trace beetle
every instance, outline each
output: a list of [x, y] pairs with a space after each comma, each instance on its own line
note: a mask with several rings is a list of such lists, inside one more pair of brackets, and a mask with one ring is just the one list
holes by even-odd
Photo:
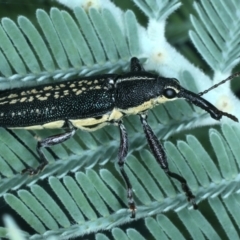
[[129, 115], [138, 115], [151, 151], [160, 166], [169, 177], [179, 181], [188, 200], [193, 206], [197, 210], [197, 205], [195, 201], [195, 197], [188, 186], [186, 180], [181, 176], [169, 170], [166, 154], [161, 144], [152, 130], [148, 123], [147, 116], [147, 111], [159, 104], [178, 99], [183, 98], [208, 112], [213, 119], [220, 120], [224, 115], [230, 118], [234, 121], [238, 121], [236, 117], [232, 115], [219, 110], [210, 103], [198, 95], [180, 86], [179, 81], [174, 78], [165, 78], [145, 71], [137, 58], [133, 57], [130, 64], [130, 72], [121, 75], [115, 74], [108, 74], [88, 77], [80, 79], [75, 79], [64, 82], [41, 85], [41, 86], [7, 90], [0, 93], [0, 126], [9, 129], [21, 128], [26, 129], [30, 129], [61, 128], [67, 130], [63, 133], [49, 137], [38, 141], [36, 148], [41, 161], [40, 165], [36, 168], [26, 168], [22, 172], [30, 175], [34, 175], [40, 172], [48, 163], [43, 151], [43, 149], [63, 142], [71, 138], [75, 133], [77, 129], [89, 131], [94, 131], [109, 124], [113, 124], [119, 126], [120, 136], [120, 145], [118, 155], [118, 162], [121, 174], [126, 184], [127, 192], [128, 204], [131, 211], [131, 218], [135, 217], [136, 208], [134, 203], [132, 187], [128, 177], [124, 169], [124, 165], [128, 150], [128, 139], [127, 132], [123, 123], [123, 118]]

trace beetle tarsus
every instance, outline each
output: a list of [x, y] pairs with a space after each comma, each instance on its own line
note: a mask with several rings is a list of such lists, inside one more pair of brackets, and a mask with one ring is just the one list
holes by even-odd
[[195, 196], [193, 194], [193, 198], [187, 200], [192, 204], [190, 205], [192, 205], [194, 210], [197, 210], [198, 209], [198, 205], [197, 205], [195, 200]]
[[43, 171], [43, 170], [46, 166], [48, 164], [48, 160], [47, 162], [46, 160], [42, 162], [36, 169], [32, 168], [26, 168], [20, 172], [22, 173], [21, 174], [29, 173], [28, 174], [29, 176], [33, 176], [38, 174]]

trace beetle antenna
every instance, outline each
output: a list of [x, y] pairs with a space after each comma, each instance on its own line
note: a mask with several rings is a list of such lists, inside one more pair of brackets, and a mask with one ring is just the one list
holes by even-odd
[[240, 72], [237, 72], [233, 74], [227, 78], [218, 83], [214, 85], [208, 89], [202, 92], [198, 93], [199, 96], [201, 96], [205, 94], [213, 89], [218, 87], [220, 85], [228, 81], [234, 79], [232, 78], [238, 77], [240, 76]]
[[[201, 96], [205, 94], [211, 90], [218, 87], [220, 85], [228, 81], [234, 79], [232, 78], [238, 77], [240, 76], [240, 72], [237, 72], [233, 74], [227, 78], [218, 83], [214, 85], [208, 89], [202, 92], [198, 93], [199, 96]], [[238, 119], [234, 116], [231, 114], [224, 112], [222, 112], [222, 115], [224, 115], [229, 118], [233, 120], [234, 121], [238, 122]]]

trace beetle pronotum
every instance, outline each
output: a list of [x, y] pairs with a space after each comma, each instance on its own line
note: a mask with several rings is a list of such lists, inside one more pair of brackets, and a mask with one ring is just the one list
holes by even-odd
[[81, 79], [75, 79], [64, 82], [44, 85], [35, 87], [9, 90], [0, 94], [0, 126], [4, 128], [17, 128], [32, 129], [55, 128], [65, 128], [66, 132], [38, 141], [37, 148], [41, 163], [36, 169], [31, 168], [23, 169], [23, 173], [27, 172], [31, 175], [36, 174], [44, 168], [48, 162], [42, 150], [43, 148], [52, 146], [63, 142], [72, 137], [78, 128], [87, 131], [93, 131], [109, 124], [114, 124], [118, 126], [120, 131], [120, 146], [118, 156], [118, 162], [122, 176], [127, 186], [127, 194], [129, 207], [132, 213], [131, 217], [135, 217], [135, 204], [133, 198], [132, 187], [128, 177], [124, 170], [125, 159], [128, 151], [128, 140], [127, 133], [122, 120], [126, 116], [134, 114], [139, 115], [141, 123], [151, 151], [157, 161], [161, 167], [170, 178], [174, 178], [180, 182], [188, 200], [196, 208], [195, 198], [183, 177], [169, 170], [166, 154], [163, 148], [148, 123], [147, 118], [147, 111], [157, 105], [165, 102], [183, 98], [203, 109], [210, 114], [212, 118], [219, 120], [223, 115], [237, 122], [237, 117], [219, 110], [199, 95], [187, 90], [180, 86], [178, 80], [171, 78], [164, 78], [154, 74], [145, 71], [137, 58], [131, 58], [130, 72], [121, 75], [113, 74], [100, 75]]

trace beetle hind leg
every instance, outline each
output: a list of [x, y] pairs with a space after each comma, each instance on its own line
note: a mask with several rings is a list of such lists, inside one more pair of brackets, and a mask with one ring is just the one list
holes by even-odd
[[68, 131], [64, 133], [59, 134], [52, 136], [49, 137], [42, 140], [38, 141], [36, 149], [41, 161], [40, 165], [36, 168], [26, 168], [21, 172], [22, 174], [27, 173], [32, 176], [37, 174], [41, 172], [45, 167], [48, 163], [48, 162], [43, 152], [43, 148], [45, 148], [53, 146], [57, 144], [59, 144], [69, 139], [75, 134], [76, 130], [76, 128], [71, 124], [72, 123], [68, 121], [66, 122], [68, 130]]

